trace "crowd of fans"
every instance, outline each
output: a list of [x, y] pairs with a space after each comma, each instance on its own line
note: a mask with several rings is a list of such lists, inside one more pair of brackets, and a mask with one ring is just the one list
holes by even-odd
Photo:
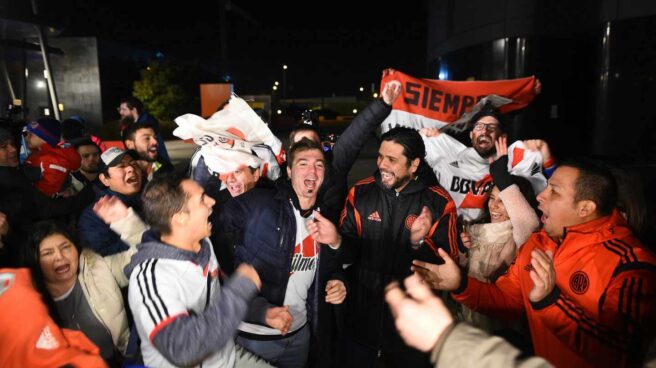
[[[20, 138], [0, 127], [0, 360], [9, 366], [90, 366], [343, 367], [515, 366], [616, 367], [640, 366], [652, 359], [656, 302], [656, 256], [637, 238], [645, 228], [645, 202], [634, 175], [625, 168], [584, 157], [556, 162], [546, 142], [535, 138], [508, 143], [505, 118], [495, 107], [484, 105], [468, 122], [471, 147], [436, 128], [415, 129], [398, 127], [382, 132], [374, 174], [348, 189], [347, 178], [364, 145], [390, 113], [403, 88], [394, 79], [383, 86], [381, 95], [360, 112], [328, 151], [316, 124], [300, 124], [291, 132], [286, 150], [254, 112], [235, 95], [212, 116], [191, 129], [180, 119], [179, 137], [190, 137], [200, 146], [184, 169], [176, 171], [169, 158], [158, 123], [135, 97], [120, 101], [123, 148], [110, 147], [86, 131], [84, 119], [74, 116], [62, 122], [46, 117], [27, 123]], [[232, 116], [240, 116], [247, 124], [233, 124]]]

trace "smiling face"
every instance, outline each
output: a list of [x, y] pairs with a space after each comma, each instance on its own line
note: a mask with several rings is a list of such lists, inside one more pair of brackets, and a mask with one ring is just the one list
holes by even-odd
[[410, 162], [404, 154], [404, 148], [402, 145], [392, 141], [383, 141], [379, 149], [377, 163], [378, 169], [380, 172], [382, 185], [388, 189], [393, 189], [399, 192], [410, 182], [420, 163], [420, 159], [415, 159]]
[[499, 124], [499, 122], [494, 116], [483, 116], [475, 123], [470, 133], [471, 142], [474, 149], [478, 152], [480, 156], [486, 158], [495, 153], [496, 150], [495, 145], [496, 140], [502, 135]]
[[39, 263], [46, 283], [51, 284], [64, 284], [68, 285], [74, 282], [77, 277], [79, 256], [77, 249], [71, 241], [62, 234], [52, 234], [43, 239], [39, 245]]
[[325, 163], [323, 154], [320, 150], [314, 149], [309, 149], [300, 152], [296, 152], [291, 165], [287, 168], [293, 189], [298, 197], [301, 204], [304, 209], [310, 208], [315, 203], [318, 191], [324, 179], [325, 171]]
[[225, 184], [232, 197], [238, 196], [253, 188], [256, 184], [260, 177], [260, 172], [259, 168], [255, 169], [249, 167], [245, 167], [228, 174], [221, 175], [221, 179]]
[[509, 220], [509, 217], [504, 205], [500, 197], [500, 193], [499, 189], [495, 186], [490, 193], [488, 202], [488, 206], [490, 214], [490, 218], [492, 223], [503, 222]]
[[99, 175], [99, 180], [112, 191], [125, 195], [132, 195], [137, 193], [141, 190], [142, 182], [142, 177], [140, 169], [136, 168], [136, 163], [130, 155], [125, 155], [119, 164], [118, 164], [107, 169], [107, 174], [104, 173]]
[[125, 142], [127, 149], [134, 149], [138, 154], [141, 159], [151, 162], [157, 161], [158, 155], [158, 145], [155, 132], [152, 128], [143, 128], [137, 130], [134, 135], [134, 140], [126, 140]]
[[576, 184], [579, 174], [578, 169], [566, 166], [562, 166], [556, 170], [550, 179], [546, 188], [537, 197], [539, 204], [539, 208], [543, 214], [541, 218], [545, 232], [552, 238], [557, 239], [563, 239], [566, 227], [577, 225], [586, 221], [579, 214], [578, 202], [575, 201], [576, 195]]

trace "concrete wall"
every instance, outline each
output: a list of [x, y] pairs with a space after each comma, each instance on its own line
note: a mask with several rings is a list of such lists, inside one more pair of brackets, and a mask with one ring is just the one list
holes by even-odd
[[55, 58], [51, 60], [58, 95], [60, 103], [64, 105], [64, 110], [62, 114], [62, 119], [75, 115], [82, 116], [94, 133], [98, 133], [102, 124], [102, 99], [98, 58], [98, 46], [95, 38], [75, 38], [54, 38], [48, 41], [49, 45], [59, 48], [64, 52], [64, 56]]

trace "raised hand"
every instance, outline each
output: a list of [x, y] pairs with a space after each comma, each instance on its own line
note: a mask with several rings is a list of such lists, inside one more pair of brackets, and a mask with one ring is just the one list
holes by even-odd
[[287, 305], [282, 307], [273, 307], [268, 309], [266, 315], [265, 320], [268, 326], [279, 330], [283, 336], [286, 335], [291, 327], [293, 320], [293, 318], [289, 312]]
[[505, 135], [501, 135], [495, 142], [496, 154], [496, 159], [498, 159], [503, 156], [508, 154], [508, 151], [507, 138]]
[[400, 81], [397, 80], [393, 80], [386, 83], [381, 94], [383, 101], [388, 105], [392, 106], [395, 101], [402, 92], [402, 85]]
[[423, 238], [427, 235], [432, 225], [432, 215], [428, 207], [424, 206], [419, 216], [415, 220], [412, 225], [410, 231], [410, 241], [412, 245], [418, 245]]
[[93, 209], [97, 216], [101, 218], [106, 224], [110, 224], [114, 222], [122, 219], [128, 216], [128, 209], [124, 203], [121, 200], [114, 196], [103, 196], [94, 204]]
[[334, 224], [329, 220], [323, 216], [317, 211], [313, 212], [314, 220], [307, 220], [307, 228], [313, 239], [319, 243], [327, 244], [333, 248], [338, 248], [341, 244], [341, 238]]
[[540, 301], [550, 294], [554, 288], [556, 279], [555, 269], [553, 263], [553, 252], [549, 250], [545, 252], [536, 248], [531, 253], [532, 258], [531, 263], [533, 270], [530, 271], [530, 277], [534, 284], [528, 296], [530, 301], [535, 303]]
[[388, 75], [392, 75], [397, 71], [393, 68], [385, 68], [387, 69], [383, 69], [381, 78], [383, 78], [387, 76]]
[[326, 302], [333, 304], [341, 304], [345, 299], [347, 293], [346, 288], [344, 284], [341, 280], [333, 279], [334, 280], [329, 280], [327, 284], [325, 289], [326, 293]]
[[432, 294], [431, 290], [421, 283], [421, 279], [415, 274], [405, 279], [407, 295], [399, 288], [397, 283], [390, 284], [386, 289], [385, 298], [394, 317], [397, 330], [408, 345], [425, 352], [430, 351], [435, 345], [438, 339], [453, 322], [453, 318], [441, 300]]
[[439, 247], [438, 250], [438, 254], [445, 262], [443, 265], [438, 265], [413, 259], [413, 265], [411, 266], [411, 270], [420, 276], [431, 288], [441, 290], [452, 291], [457, 289], [460, 285], [462, 275], [459, 267], [447, 253]]
[[532, 139], [530, 140], [524, 140], [523, 143], [527, 149], [540, 152], [543, 158], [543, 162], [546, 162], [550, 160], [552, 156], [548, 145], [546, 141], [539, 139]]
[[536, 96], [540, 94], [542, 90], [542, 84], [540, 80], [536, 78], [536, 79], [533, 90], [534, 95], [536, 95]]
[[423, 128], [418, 132], [422, 135], [428, 138], [433, 137], [439, 136], [441, 133], [441, 131], [439, 129], [435, 128]]

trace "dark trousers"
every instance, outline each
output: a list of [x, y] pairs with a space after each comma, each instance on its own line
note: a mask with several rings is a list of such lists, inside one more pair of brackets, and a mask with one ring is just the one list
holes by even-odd
[[345, 353], [341, 355], [342, 362], [341, 366], [344, 367], [397, 368], [431, 368], [430, 355], [416, 350], [411, 350], [400, 352], [393, 352], [377, 351], [359, 343], [348, 337], [343, 340], [344, 345], [342, 350]]

